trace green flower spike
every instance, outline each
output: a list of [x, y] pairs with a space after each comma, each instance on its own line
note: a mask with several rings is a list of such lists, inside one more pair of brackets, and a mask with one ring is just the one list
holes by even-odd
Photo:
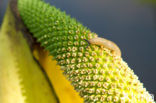
[[109, 49], [93, 44], [86, 46], [89, 44], [85, 41], [97, 37], [97, 35], [72, 18], [64, 12], [62, 12], [54, 7], [39, 0], [18, 0], [18, 8], [21, 16], [23, 20], [27, 27], [33, 35], [42, 46], [47, 50], [48, 50], [61, 67], [67, 77], [71, 82], [75, 89], [75, 90], [79, 92], [81, 97], [83, 97], [85, 103], [155, 103], [151, 96], [146, 90], [140, 82], [138, 78], [128, 66], [122, 59], [121, 57], [116, 55], [112, 55], [112, 53]]

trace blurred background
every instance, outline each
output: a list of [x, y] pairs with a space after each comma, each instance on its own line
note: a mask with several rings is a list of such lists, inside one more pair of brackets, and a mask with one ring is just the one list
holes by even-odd
[[[75, 18], [94, 32], [95, 32], [101, 37], [103, 37], [113, 41], [118, 44], [122, 52], [122, 56], [123, 58], [139, 77], [139, 78], [144, 84], [144, 85], [150, 93], [155, 94], [156, 94], [156, 1], [152, 2], [152, 0], [143, 1], [139, 0], [44, 0], [47, 2], [66, 12], [68, 14]], [[1, 25], [8, 1], [9, 0], [0, 0], [0, 25]]]

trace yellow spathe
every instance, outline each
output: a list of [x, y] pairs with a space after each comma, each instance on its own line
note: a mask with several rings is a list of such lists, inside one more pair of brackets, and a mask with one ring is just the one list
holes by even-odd
[[34, 53], [33, 51], [35, 57], [39, 62], [47, 74], [52, 84], [56, 94], [58, 96], [60, 103], [83, 103], [83, 98], [80, 97], [78, 93], [78, 92], [75, 91], [74, 88], [66, 78], [63, 74], [63, 71], [61, 70], [59, 64], [58, 66], [56, 60], [52, 60], [52, 56], [50, 56], [49, 57], [48, 52], [47, 52], [42, 49], [38, 47], [35, 47]]
[[11, 8], [8, 8], [4, 19], [0, 33], [0, 84], [0, 103], [58, 103], [57, 99], [45, 76], [40, 67], [33, 58], [31, 51], [21, 31], [16, 29], [15, 26], [15, 19], [10, 9]]

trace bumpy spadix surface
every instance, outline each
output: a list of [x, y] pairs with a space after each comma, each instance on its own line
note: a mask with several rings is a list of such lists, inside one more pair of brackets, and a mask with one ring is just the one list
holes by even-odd
[[37, 39], [45, 49], [49, 51], [52, 56], [57, 60], [59, 65], [61, 66], [64, 73], [71, 82], [75, 89], [79, 92], [81, 97], [83, 97], [86, 103], [94, 103], [92, 102], [101, 103], [151, 103], [153, 102], [152, 98], [140, 82], [138, 78], [128, 66], [122, 59], [121, 57], [113, 56], [110, 51], [105, 48], [99, 46], [93, 45], [87, 46], [88, 44], [86, 40], [96, 37], [96, 34], [92, 32], [74, 19], [54, 7], [39, 0], [18, 0], [18, 8], [21, 16], [24, 22], [29, 29]]

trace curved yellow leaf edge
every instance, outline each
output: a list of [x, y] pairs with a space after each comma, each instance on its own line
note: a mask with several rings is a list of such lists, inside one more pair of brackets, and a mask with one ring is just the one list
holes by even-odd
[[22, 32], [16, 29], [15, 19], [10, 9], [10, 7], [8, 7], [3, 22], [0, 33], [0, 84], [0, 103], [58, 103], [57, 97], [56, 96], [45, 75], [42, 71], [40, 67], [37, 63], [33, 58], [32, 54], [27, 42], [23, 36]]
[[34, 57], [38, 60], [40, 64], [43, 68], [47, 74], [52, 84], [56, 94], [57, 94], [57, 95], [59, 99], [60, 103], [83, 103], [83, 98], [80, 97], [78, 93], [78, 92], [75, 91], [73, 86], [71, 84], [66, 78], [63, 74], [63, 71], [61, 70], [59, 65], [57, 65], [57, 61], [55, 60], [51, 60], [52, 56], [49, 56], [49, 53], [39, 46], [37, 45], [35, 45], [33, 49], [34, 49], [33, 51]]

